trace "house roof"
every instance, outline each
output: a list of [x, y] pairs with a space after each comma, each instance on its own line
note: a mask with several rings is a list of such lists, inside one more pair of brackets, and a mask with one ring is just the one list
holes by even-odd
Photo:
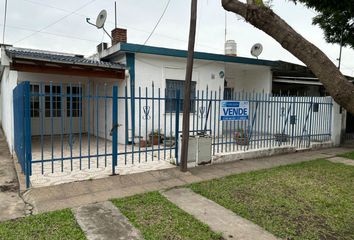
[[102, 68], [115, 69], [125, 69], [124, 65], [116, 63], [92, 60], [94, 59], [85, 58], [81, 55], [68, 54], [64, 53], [52, 52], [40, 50], [28, 49], [23, 48], [7, 47], [5, 51], [8, 56], [13, 59], [35, 60], [55, 63], [70, 64], [70, 65], [89, 66]]
[[[101, 54], [101, 59], [110, 59], [116, 55], [122, 52], [138, 53], [142, 53], [155, 55], [168, 56], [174, 57], [187, 58], [187, 50], [182, 50], [167, 48], [149, 46], [137, 44], [127, 43], [119, 43], [105, 50]], [[234, 56], [227, 56], [222, 54], [218, 54], [202, 52], [194, 52], [194, 59], [206, 60], [223, 62], [234, 63], [249, 64], [254, 65], [273, 66], [277, 63], [274, 61], [250, 58]]]

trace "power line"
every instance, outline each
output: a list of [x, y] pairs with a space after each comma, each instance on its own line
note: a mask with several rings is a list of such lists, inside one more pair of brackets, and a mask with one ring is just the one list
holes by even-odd
[[[26, 2], [27, 2], [38, 5], [44, 7], [50, 8], [58, 10], [65, 12], [72, 13], [69, 10], [51, 5], [47, 4], [43, 4], [43, 3], [30, 0], [20, 0]], [[185, 41], [187, 40], [169, 36], [161, 33], [154, 33], [154, 34], [162, 37], [165, 38], [181, 42], [187, 42]], [[121, 24], [122, 27], [140, 32], [149, 33], [151, 32], [146, 30], [123, 24]], [[211, 46], [211, 45], [197, 43], [198, 46], [206, 47], [219, 51], [223, 51], [223, 49], [221, 48], [215, 48], [215, 46]], [[91, 16], [82, 14], [76, 13], [71, 14], [74, 15], [86, 18]], [[112, 21], [107, 20], [106, 23], [111, 23], [112, 25], [110, 26], [113, 26], [114, 22]], [[53, 35], [53, 33], [50, 33], [51, 34]], [[45, 33], [48, 34], [50, 34], [49, 33]]]
[[3, 41], [2, 41], [4, 45], [5, 43], [5, 33], [6, 25], [7, 11], [7, 0], [5, 0], [5, 6], [4, 13], [4, 17], [3, 32]]
[[[73, 39], [86, 41], [91, 42], [99, 43], [100, 42], [99, 40], [95, 40], [91, 39], [77, 37], [75, 36], [62, 34], [50, 32], [42, 31], [41, 34], [44, 34], [56, 36], [60, 37]], [[36, 32], [37, 30], [29, 28], [13, 26], [11, 25], [7, 25], [7, 28], [11, 28], [16, 29], [23, 30], [31, 32]], [[0, 23], [0, 26], [2, 26], [4, 25]]]
[[143, 44], [144, 47], [146, 44], [153, 34], [157, 27], [161, 21], [166, 12], [169, 5], [171, 1], [172, 0], [168, 0], [168, 1], [165, 7], [163, 12], [155, 25], [152, 31], [151, 32], [148, 37]]
[[66, 18], [74, 14], [78, 11], [92, 3], [96, 1], [97, 0], [91, 0], [91, 1], [81, 6], [72, 12], [51, 23], [48, 25], [23, 38], [14, 42], [13, 44], [15, 44], [24, 40], [30, 37], [31, 37], [36, 34], [41, 32], [46, 29], [56, 24]]

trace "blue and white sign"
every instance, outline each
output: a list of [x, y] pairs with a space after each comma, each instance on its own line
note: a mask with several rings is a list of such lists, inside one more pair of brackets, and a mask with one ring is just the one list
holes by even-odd
[[249, 101], [221, 101], [221, 107], [220, 120], [223, 121], [239, 121], [248, 120], [249, 116]]

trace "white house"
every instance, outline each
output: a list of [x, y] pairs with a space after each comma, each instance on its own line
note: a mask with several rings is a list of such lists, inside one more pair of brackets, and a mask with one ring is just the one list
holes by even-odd
[[[153, 99], [148, 104], [142, 103], [138, 108], [139, 97], [147, 97], [153, 94], [157, 97], [160, 91], [161, 97], [174, 98], [179, 89], [183, 99], [183, 93], [187, 52], [183, 50], [156, 47], [127, 43], [127, 34], [125, 29], [114, 29], [112, 33], [112, 46], [108, 48], [106, 44], [97, 45], [97, 53], [89, 59], [79, 55], [29, 49], [22, 49], [7, 45], [1, 45], [1, 124], [6, 136], [11, 152], [13, 151], [14, 139], [13, 114], [14, 110], [12, 92], [18, 83], [30, 81], [32, 95], [31, 100], [31, 130], [32, 136], [50, 136], [83, 133], [106, 139], [111, 139], [110, 134], [112, 126], [112, 86], [118, 86], [118, 121], [120, 133], [118, 137], [119, 143], [131, 142], [137, 134], [136, 126], [147, 132], [160, 129], [166, 135], [174, 135], [175, 118], [176, 106], [172, 102], [162, 101], [160, 106], [150, 110]], [[201, 52], [196, 52], [194, 56], [194, 63], [192, 85], [192, 94], [212, 98], [229, 99], [233, 94], [239, 91], [272, 93], [274, 82], [273, 72], [279, 62], [259, 59]], [[151, 117], [158, 117], [162, 121], [153, 123], [141, 120], [141, 115], [147, 113]], [[210, 119], [210, 126], [215, 125], [215, 119]], [[198, 116], [199, 109], [191, 109]], [[212, 96], [206, 96], [207, 92], [216, 94]], [[204, 112], [207, 104], [202, 101], [203, 106]], [[202, 129], [202, 119], [198, 130]], [[179, 121], [182, 126], [182, 114]], [[123, 97], [129, 97], [128, 101]], [[166, 122], [170, 123], [166, 128]]]

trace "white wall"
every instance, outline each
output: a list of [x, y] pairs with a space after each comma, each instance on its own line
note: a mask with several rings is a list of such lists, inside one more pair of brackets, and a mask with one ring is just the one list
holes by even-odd
[[9, 67], [5, 67], [3, 76], [1, 80], [1, 112], [2, 126], [9, 148], [10, 151], [13, 155], [14, 149], [14, 133], [13, 128], [14, 130], [13, 123], [13, 89], [16, 87], [17, 83], [17, 71], [13, 71], [9, 70]]
[[265, 66], [249, 65], [244, 64], [228, 63], [226, 66], [226, 78], [228, 87], [234, 88], [234, 90], [238, 92], [242, 91], [249, 92], [255, 91], [256, 92], [260, 92], [264, 91], [266, 93], [271, 93], [272, 89], [272, 73], [270, 67]]
[[[160, 56], [141, 54], [136, 54], [135, 67], [135, 94], [137, 98], [139, 95], [139, 85], [141, 88], [141, 95], [145, 97], [146, 86], [148, 89], [148, 96], [152, 97], [152, 81], [154, 84], [154, 95], [156, 98], [160, 87], [160, 96], [163, 98], [166, 85], [166, 79], [185, 81], [185, 74], [186, 60], [181, 58]], [[160, 116], [158, 109], [158, 101], [155, 101], [155, 108], [152, 112], [152, 102], [150, 99], [147, 105], [151, 108], [150, 113], [151, 119], [148, 120], [142, 119], [143, 115], [143, 110], [139, 108], [139, 101], [136, 99], [135, 106], [136, 104], [135, 121], [136, 125], [135, 132], [135, 136], [139, 135], [138, 131], [139, 127], [139, 119], [140, 117], [141, 135], [146, 139], [146, 128], [148, 133], [159, 128], [161, 129], [161, 133], [164, 133], [165, 129], [164, 124], [166, 120], [166, 135], [175, 135], [175, 125], [176, 117], [175, 113], [165, 113], [165, 106], [164, 101], [160, 101]], [[208, 86], [209, 96], [211, 91], [218, 92], [220, 88], [223, 93], [224, 79], [219, 77], [220, 71], [225, 71], [223, 63], [199, 60], [195, 60], [192, 81], [196, 81], [196, 89], [199, 90], [199, 96], [201, 99], [202, 91], [206, 99], [206, 90]], [[182, 130], [182, 113], [180, 113], [179, 123], [179, 129]], [[140, 103], [142, 108], [147, 104], [144, 100]], [[193, 128], [193, 114], [191, 114], [191, 128]], [[202, 123], [203, 119], [200, 119], [199, 128], [200, 130]], [[206, 107], [208, 103], [204, 102], [202, 106]], [[160, 125], [159, 127], [158, 120], [159, 115], [160, 117]], [[119, 114], [124, 114], [123, 108]], [[197, 112], [194, 117], [198, 119]], [[129, 124], [129, 129], [131, 129], [131, 124]], [[154, 117], [154, 124], [152, 121]]]

